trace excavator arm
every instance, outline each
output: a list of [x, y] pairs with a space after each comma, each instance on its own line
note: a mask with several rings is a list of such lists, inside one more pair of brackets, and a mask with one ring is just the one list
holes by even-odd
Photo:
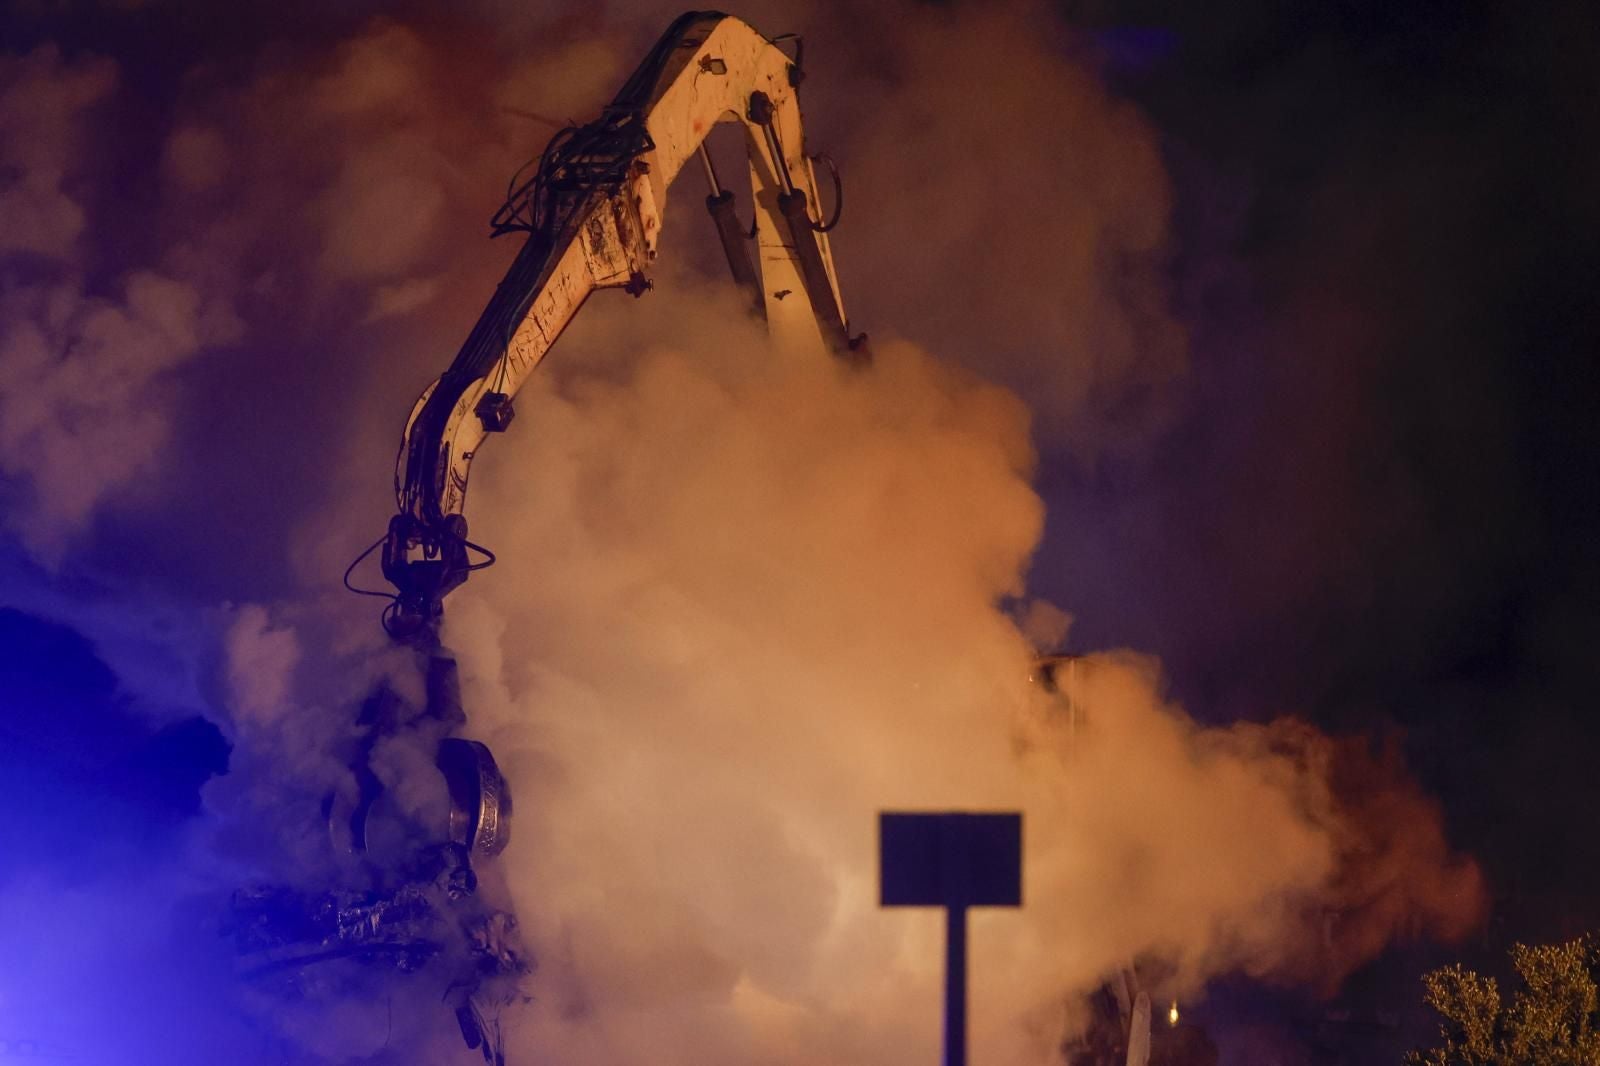
[[[491, 1063], [505, 1061], [494, 1013], [527, 969], [511, 915], [489, 909], [475, 896], [474, 860], [499, 853], [509, 842], [512, 794], [487, 745], [459, 735], [465, 724], [455, 659], [439, 642], [443, 598], [494, 556], [470, 542], [463, 512], [472, 462], [488, 435], [508, 429], [518, 393], [591, 294], [604, 288], [646, 293], [671, 182], [697, 154], [710, 186], [706, 202], [733, 275], [779, 347], [800, 357], [864, 359], [863, 337], [850, 338], [824, 225], [811, 160], [806, 156], [797, 91], [802, 76], [796, 58], [740, 20], [717, 13], [691, 12], [676, 20], [597, 120], [559, 132], [492, 220], [494, 235], [526, 233], [523, 245], [449, 367], [423, 392], [410, 413], [396, 464], [396, 514], [381, 541], [383, 574], [395, 589], [384, 623], [391, 636], [412, 646], [423, 670], [425, 698], [420, 708], [381, 683], [360, 710], [348, 784], [325, 798], [324, 811], [336, 849], [374, 862], [376, 890], [311, 897], [271, 888], [245, 894], [238, 908], [243, 950], [266, 959], [262, 974], [345, 955], [396, 959], [403, 968], [430, 957], [451, 927], [466, 939], [451, 956], [461, 964], [446, 993], [467, 1044]], [[379, 738], [401, 732], [432, 742], [450, 801], [446, 836], [399, 863], [374, 855], [372, 841], [395, 837], [384, 827], [396, 814], [371, 757]], [[756, 221], [748, 234], [738, 220], [732, 191], [724, 188], [704, 142], [715, 125], [741, 125]], [[306, 916], [338, 916], [325, 929]]]
[[[384, 541], [383, 572], [396, 589], [395, 608], [385, 619], [391, 634], [404, 639], [437, 626], [443, 597], [494, 557], [469, 542], [463, 510], [472, 461], [487, 436], [510, 426], [516, 395], [593, 291], [618, 288], [639, 297], [649, 288], [669, 185], [697, 154], [711, 186], [707, 201], [732, 271], [782, 349], [847, 357], [860, 352], [860, 338], [850, 338], [820, 207], [812, 161], [806, 156], [797, 91], [802, 71], [784, 50], [736, 17], [693, 11], [676, 20], [597, 121], [560, 132], [545, 150], [532, 177], [513, 191], [493, 222], [495, 233], [527, 232], [526, 241], [449, 368], [421, 395], [408, 420], [396, 471], [397, 510]], [[718, 123], [742, 124], [754, 204], [756, 263], [704, 143]]]

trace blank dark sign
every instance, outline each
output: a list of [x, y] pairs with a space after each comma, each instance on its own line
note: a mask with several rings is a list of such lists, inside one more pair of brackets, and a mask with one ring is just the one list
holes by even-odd
[[882, 906], [1021, 906], [1021, 884], [1021, 813], [937, 813], [881, 812], [880, 817], [880, 881]]

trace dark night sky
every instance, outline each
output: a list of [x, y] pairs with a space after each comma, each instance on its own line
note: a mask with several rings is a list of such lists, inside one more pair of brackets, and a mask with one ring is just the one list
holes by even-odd
[[[1189, 334], [1188, 372], [1163, 403], [1162, 430], [1088, 460], [1045, 437], [1038, 484], [1054, 515], [1035, 563], [1034, 589], [1072, 611], [1071, 650], [1130, 645], [1161, 657], [1177, 695], [1203, 720], [1302, 713], [1332, 731], [1399, 736], [1412, 767], [1444, 806], [1455, 844], [1480, 858], [1497, 898], [1494, 940], [1552, 938], [1600, 926], [1600, 847], [1586, 817], [1600, 799], [1591, 708], [1600, 680], [1600, 493], [1594, 293], [1600, 289], [1600, 16], [1590, 4], [1163, 2], [1084, 0], [1059, 5], [1070, 23], [1095, 33], [1106, 78], [1149, 116], [1173, 185], [1174, 235], [1166, 268], [1173, 308]], [[182, 706], [159, 728], [134, 712], [114, 673], [80, 636], [25, 611], [0, 610], [2, 880], [56, 818], [92, 823], [84, 849], [130, 837], [153, 842], [196, 808], [193, 786], [223, 763], [219, 737]], [[31, 591], [0, 603], [103, 602], [128, 572], [166, 604], [271, 597], [297, 580], [267, 543], [198, 544], [162, 523], [202, 529], [219, 507], [239, 522], [266, 522], [305, 467], [276, 468], [270, 440], [239, 440], [261, 479], [166, 504], [157, 517], [105, 516], [57, 577], [27, 561], [13, 540], [5, 570]], [[122, 61], [130, 115], [163, 113], [194, 57], [248, 55], [346, 31], [376, 5], [296, 20], [310, 5], [255, 7], [233, 19], [202, 3], [101, 11], [84, 5], [14, 2], [0, 14], [0, 52], [21, 54], [45, 39]], [[156, 195], [139, 136], [106, 142], [94, 166], [117, 176], [130, 210], [102, 233], [109, 246], [136, 249], [168, 220], [139, 213]], [[217, 404], [198, 408], [187, 443], [223, 447], [241, 401], [219, 367], [200, 371]], [[317, 361], [313, 344], [289, 337], [279, 371], [251, 370], [250, 383], [273, 404], [296, 404], [296, 374]], [[309, 404], [338, 406], [356, 372], [337, 370]], [[0, 286], [27, 276], [27, 262], [0, 268]], [[46, 813], [36, 797], [64, 797]]]
[[[1231, 5], [1226, 19], [1179, 5], [1088, 4], [1072, 9], [1091, 22], [1139, 18], [1176, 30], [1179, 60], [1128, 78], [1128, 90], [1155, 115], [1180, 187], [1180, 292], [1195, 333], [1197, 373], [1181, 427], [1151, 461], [1117, 476], [1061, 475], [1053, 490], [1091, 501], [1116, 523], [1097, 616], [1084, 609], [1081, 637], [1158, 648], [1191, 706], [1218, 714], [1298, 707], [1332, 730], [1400, 729], [1410, 763], [1443, 804], [1456, 840], [1483, 861], [1497, 898], [1489, 940], [1463, 950], [1492, 968], [1508, 940], [1566, 937], [1596, 926], [1599, 858], [1585, 815], [1596, 807], [1594, 699], [1600, 631], [1600, 486], [1594, 410], [1600, 333], [1592, 307], [1600, 266], [1595, 188], [1600, 188], [1600, 89], [1591, 67], [1598, 27], [1592, 7], [1440, 4]], [[1382, 1001], [1403, 993], [1414, 957], [1375, 981]]]
[[[1098, 480], [1063, 477], [1063, 490], [1159, 521], [1127, 524], [1111, 573], [1095, 637], [1158, 647], [1198, 706], [1303, 707], [1335, 729], [1398, 722], [1414, 763], [1443, 798], [1461, 834], [1510, 888], [1552, 891], [1566, 908], [1516, 907], [1526, 936], [1571, 932], [1593, 921], [1594, 844], [1579, 825], [1595, 799], [1590, 708], [1596, 685], [1597, 505], [1593, 294], [1597, 277], [1597, 88], [1589, 63], [1597, 27], [1593, 9], [1572, 3], [1528, 11], [1508, 5], [1236, 5], [1226, 20], [1173, 10], [1135, 14], [1176, 31], [1180, 58], [1129, 85], [1161, 126], [1180, 187], [1180, 283], [1201, 366], [1180, 428], [1147, 468]], [[1117, 607], [1130, 574], [1166, 607]], [[1218, 223], [1212, 189], [1233, 189], [1238, 213]], [[1123, 20], [1131, 13], [1087, 6], [1085, 18]], [[1208, 254], [1222, 227], [1227, 249], [1220, 262]]]

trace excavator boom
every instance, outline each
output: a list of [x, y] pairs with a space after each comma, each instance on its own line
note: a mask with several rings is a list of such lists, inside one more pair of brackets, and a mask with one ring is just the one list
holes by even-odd
[[[382, 950], [409, 966], [433, 955], [446, 927], [461, 930], [468, 940], [453, 953], [463, 967], [446, 992], [466, 1043], [491, 1063], [505, 1062], [493, 1011], [527, 970], [511, 915], [487, 909], [475, 895], [474, 861], [497, 854], [510, 840], [511, 792], [486, 744], [460, 736], [466, 725], [454, 657], [439, 643], [443, 598], [494, 556], [469, 540], [464, 509], [472, 460], [488, 436], [511, 426], [515, 398], [592, 292], [616, 288], [640, 297], [649, 289], [669, 186], [697, 154], [709, 185], [706, 202], [733, 276], [780, 349], [799, 357], [864, 359], [863, 337], [850, 337], [827, 235], [837, 218], [823, 224], [812, 161], [806, 154], [797, 91], [803, 74], [795, 57], [738, 19], [708, 11], [678, 17], [597, 120], [558, 132], [491, 221], [494, 235], [526, 233], [523, 245], [452, 362], [418, 399], [407, 422], [395, 473], [396, 511], [382, 540], [382, 571], [395, 590], [383, 622], [393, 638], [413, 646], [424, 675], [426, 698], [419, 708], [381, 684], [362, 708], [349, 785], [325, 799], [330, 835], [338, 849], [369, 861], [392, 808], [371, 756], [379, 738], [403, 732], [433, 743], [450, 802], [446, 839], [431, 842], [401, 870], [386, 867], [375, 873], [384, 890], [308, 897], [272, 888], [241, 897], [239, 921], [251, 952], [268, 957], [266, 968], [375, 950], [367, 930], [381, 930]], [[755, 224], [747, 234], [704, 142], [713, 127], [726, 123], [742, 127]], [[338, 915], [326, 930], [307, 915]]]
[[[621, 289], [638, 297], [648, 290], [669, 186], [692, 157], [699, 154], [711, 187], [707, 201], [736, 280], [746, 288], [780, 348], [846, 357], [859, 350], [859, 339], [850, 338], [825, 228], [820, 223], [815, 174], [805, 148], [797, 90], [803, 72], [783, 49], [735, 17], [694, 11], [676, 20], [597, 121], [560, 132], [542, 154], [533, 177], [515, 189], [493, 221], [496, 234], [526, 231], [526, 241], [449, 368], [420, 397], [408, 421], [396, 471], [397, 510], [384, 545], [383, 570], [398, 592], [390, 632], [406, 637], [436, 622], [443, 597], [486, 561], [470, 561], [464, 507], [471, 462], [487, 435], [507, 429], [514, 414], [514, 398], [590, 295], [598, 289]], [[719, 122], [742, 125], [754, 204], [757, 270], [752, 264], [732, 212], [733, 194], [722, 187], [703, 142]]]

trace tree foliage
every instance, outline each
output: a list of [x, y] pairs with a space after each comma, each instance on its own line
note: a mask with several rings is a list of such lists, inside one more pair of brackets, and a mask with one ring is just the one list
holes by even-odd
[[1600, 968], [1600, 951], [1588, 936], [1564, 944], [1535, 946], [1515, 944], [1510, 955], [1519, 984], [1509, 1004], [1504, 1004], [1497, 981], [1456, 965], [1432, 971], [1424, 977], [1425, 1000], [1441, 1017], [1441, 1046], [1407, 1055], [1407, 1066], [1600, 1066], [1600, 991], [1596, 991]]

